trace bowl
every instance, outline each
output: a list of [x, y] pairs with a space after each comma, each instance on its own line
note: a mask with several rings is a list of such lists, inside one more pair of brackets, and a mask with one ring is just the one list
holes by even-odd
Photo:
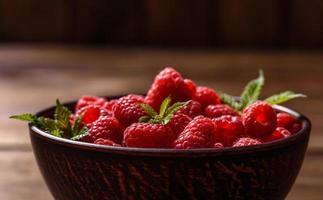
[[[275, 106], [275, 110], [288, 113], [298, 118], [303, 126], [299, 132], [287, 138], [259, 145], [234, 148], [230, 147], [219, 149], [197, 149], [185, 150], [163, 149], [133, 148], [107, 146], [85, 143], [56, 137], [46, 133], [35, 126], [29, 125], [31, 142], [34, 154], [43, 177], [51, 193], [55, 199], [65, 200], [86, 199], [212, 199], [220, 200], [225, 199], [264, 199], [277, 200], [284, 199], [290, 190], [297, 176], [302, 164], [307, 147], [311, 128], [310, 121], [304, 116], [290, 109], [280, 106]], [[51, 117], [54, 111], [54, 106], [37, 113], [37, 115]], [[75, 102], [64, 104], [71, 109], [75, 107]]]

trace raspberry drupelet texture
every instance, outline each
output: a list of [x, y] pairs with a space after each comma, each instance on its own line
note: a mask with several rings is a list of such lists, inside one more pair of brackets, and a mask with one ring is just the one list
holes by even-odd
[[176, 136], [177, 137], [184, 129], [187, 125], [192, 119], [188, 116], [182, 113], [175, 113], [169, 122], [166, 126], [170, 127], [173, 131]]
[[94, 144], [98, 144], [110, 146], [118, 146], [118, 147], [122, 146], [108, 139], [107, 139], [100, 138], [96, 140], [95, 139]]
[[196, 91], [193, 97], [193, 100], [197, 101], [202, 104], [202, 109], [204, 109], [209, 105], [213, 104], [214, 105], [219, 104], [221, 103], [220, 98], [213, 89], [207, 87], [201, 86], [200, 86], [196, 88]]
[[192, 118], [193, 118], [199, 115], [202, 115], [202, 107], [200, 103], [196, 101], [191, 100], [189, 101], [188, 101], [186, 105], [181, 109], [177, 112], [180, 113], [182, 113], [187, 115]]
[[173, 102], [177, 102], [190, 100], [192, 97], [194, 90], [194, 84], [190, 81], [186, 81], [182, 78], [181, 74], [172, 68], [167, 67], [163, 70], [156, 76], [154, 81], [149, 90], [145, 99], [145, 102], [152, 106], [155, 110], [159, 110], [159, 106], [160, 106], [162, 101], [168, 96], [171, 96]]
[[291, 136], [291, 133], [286, 129], [282, 127], [277, 127], [274, 132], [262, 140], [265, 142], [268, 142], [284, 138]]
[[206, 117], [212, 118], [216, 118], [224, 115], [239, 116], [238, 112], [237, 112], [232, 108], [229, 106], [225, 104], [220, 104], [216, 105], [208, 105], [205, 109], [204, 113]]
[[144, 99], [142, 96], [131, 94], [128, 95], [120, 98], [114, 103], [113, 110], [114, 116], [126, 127], [133, 123], [134, 123], [138, 122], [139, 118], [145, 115], [146, 115], [146, 113], [142, 108], [139, 103], [144, 103]]
[[291, 133], [293, 134], [297, 132], [301, 129], [301, 125], [297, 120], [297, 119], [289, 114], [285, 113], [278, 113], [277, 116], [277, 127], [282, 127], [286, 129]]
[[100, 138], [104, 139], [108, 139], [118, 144], [121, 144], [123, 136], [124, 127], [122, 125], [116, 118], [107, 116], [102, 116], [92, 124], [92, 125], [88, 131], [88, 136], [87, 134], [86, 140], [93, 143], [95, 141]]
[[91, 104], [86, 106], [85, 106], [80, 109], [76, 111], [75, 118], [78, 117], [82, 117], [82, 119], [81, 123], [86, 126], [89, 127], [93, 124], [92, 123], [96, 121], [101, 115], [101, 110], [103, 113], [103, 111], [99, 105]]
[[244, 135], [245, 131], [244, 132], [244, 127], [242, 123], [242, 121], [240, 117], [228, 115], [226, 115], [213, 119], [213, 121], [215, 125], [215, 141], [221, 143], [225, 146], [232, 146], [235, 141], [239, 138]]
[[276, 113], [272, 107], [272, 106], [262, 101], [257, 101], [249, 106], [243, 111], [242, 118], [243, 123], [245, 127], [246, 134], [253, 138], [264, 138], [271, 134], [274, 131], [276, 127], [276, 122], [277, 120]]
[[164, 125], [160, 124], [142, 123], [135, 123], [126, 128], [124, 132], [124, 136], [123, 145], [127, 147], [131, 147], [152, 148], [171, 148], [172, 143], [175, 139], [175, 135], [172, 130], [168, 127]]
[[89, 105], [97, 105], [101, 107], [106, 103], [106, 100], [104, 98], [93, 96], [84, 96], [80, 98], [77, 103], [75, 109], [77, 111], [82, 108]]
[[246, 138], [241, 138], [235, 142], [236, 143], [232, 146], [234, 147], [238, 147], [249, 146], [261, 144], [261, 142], [259, 140], [251, 138], [245, 137]]
[[215, 143], [215, 127], [213, 121], [210, 119], [202, 116], [198, 116], [192, 120], [185, 128], [183, 131], [174, 142], [173, 147], [176, 149], [185, 149], [204, 148], [213, 148]]

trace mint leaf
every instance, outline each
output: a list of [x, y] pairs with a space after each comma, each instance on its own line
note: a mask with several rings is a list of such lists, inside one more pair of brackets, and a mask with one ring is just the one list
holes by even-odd
[[283, 103], [293, 99], [302, 97], [306, 97], [306, 95], [298, 93], [296, 93], [292, 91], [285, 91], [278, 94], [274, 95], [273, 95], [265, 99], [264, 101], [272, 105], [275, 105]]
[[240, 105], [233, 96], [220, 92], [218, 92], [218, 93], [220, 97], [222, 102], [228, 105], [236, 110], [239, 110], [240, 106]]
[[165, 115], [168, 116], [169, 114], [173, 114], [185, 106], [188, 102], [188, 101], [186, 102], [177, 102], [175, 103], [167, 109]]
[[240, 106], [238, 110], [240, 111], [244, 109], [244, 108], [258, 100], [259, 97], [261, 92], [264, 85], [265, 80], [264, 75], [262, 69], [261, 71], [260, 69], [258, 78], [250, 81], [246, 86], [243, 91], [240, 97]]
[[162, 118], [163, 118], [164, 114], [165, 114], [166, 110], [169, 106], [169, 105], [171, 102], [171, 98], [169, 95], [168, 97], [164, 99], [160, 107], [159, 117]]
[[85, 127], [83, 127], [79, 133], [79, 134], [72, 137], [69, 139], [79, 141], [80, 139], [88, 135], [88, 129]]
[[10, 116], [11, 119], [15, 119], [23, 121], [32, 122], [30, 123], [35, 123], [37, 121], [37, 117], [36, 117], [32, 114], [28, 113], [24, 113], [26, 114], [16, 115]]
[[62, 105], [58, 99], [56, 101], [56, 107], [54, 115], [54, 117], [56, 121], [57, 126], [62, 130], [65, 130], [70, 128], [69, 120], [70, 114], [71, 116], [71, 111], [66, 107]]
[[140, 105], [144, 110], [145, 111], [150, 115], [153, 116], [157, 116], [158, 114], [150, 105], [143, 103], [140, 104]]

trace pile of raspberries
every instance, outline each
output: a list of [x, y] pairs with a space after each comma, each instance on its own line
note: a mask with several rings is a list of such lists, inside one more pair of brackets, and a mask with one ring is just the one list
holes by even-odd
[[[81, 138], [80, 141], [104, 145], [114, 146], [148, 148], [166, 148], [183, 149], [236, 147], [254, 145], [288, 137], [297, 132], [301, 129], [301, 124], [296, 118], [286, 113], [276, 113], [272, 106], [262, 101], [257, 101], [246, 108], [240, 113], [229, 106], [221, 103], [220, 98], [213, 89], [203, 86], [197, 86], [192, 80], [183, 78], [180, 73], [172, 68], [165, 68], [157, 75], [146, 96], [134, 94], [130, 94], [117, 99], [107, 100], [103, 98], [91, 96], [84, 96], [77, 101], [75, 112], [70, 118], [70, 123], [73, 124], [76, 117], [82, 116], [82, 125], [88, 127], [88, 134]], [[159, 117], [159, 120], [149, 120], [145, 122], [140, 122], [140, 119], [151, 114], [146, 111], [143, 105], [149, 105], [158, 114], [161, 105], [167, 97], [170, 97], [172, 105], [178, 102], [185, 102], [182, 107], [172, 114], [170, 119], [160, 119], [164, 116]]]

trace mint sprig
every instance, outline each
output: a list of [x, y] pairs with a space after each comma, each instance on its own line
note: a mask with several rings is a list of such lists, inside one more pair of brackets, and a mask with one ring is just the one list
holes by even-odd
[[171, 119], [175, 113], [183, 107], [186, 103], [187, 102], [177, 102], [170, 106], [171, 102], [171, 98], [169, 95], [168, 97], [164, 99], [160, 107], [159, 113], [156, 112], [150, 105], [143, 103], [140, 104], [141, 107], [145, 110], [148, 115], [146, 116], [142, 116], [139, 120], [139, 122], [152, 123], [159, 123], [164, 125], [168, 124]]
[[39, 117], [29, 113], [27, 113], [19, 115], [14, 115], [9, 118], [14, 119], [30, 122], [33, 125], [38, 127], [48, 133], [57, 137], [68, 138], [75, 137], [79, 135], [83, 135], [87, 133], [87, 128], [85, 127], [81, 128], [81, 125], [82, 117], [80, 117], [76, 118], [74, 125], [72, 127], [69, 121], [69, 118], [72, 113], [68, 108], [62, 105], [58, 99], [56, 101], [56, 107], [54, 113], [54, 119], [49, 118], [41, 116]]
[[[259, 76], [255, 79], [251, 80], [245, 87], [243, 91], [240, 96], [240, 100], [239, 101], [234, 97], [228, 94], [220, 92], [219, 93], [221, 100], [223, 103], [227, 104], [236, 110], [241, 112], [242, 111], [248, 106], [255, 102], [255, 101], [259, 100], [262, 90], [265, 84], [265, 79], [264, 74], [262, 70], [259, 71]], [[284, 103], [290, 100], [301, 97], [307, 97], [303, 94], [296, 93], [292, 91], [286, 91], [278, 94], [273, 95], [264, 100], [266, 102], [272, 105], [276, 105], [279, 104]]]

